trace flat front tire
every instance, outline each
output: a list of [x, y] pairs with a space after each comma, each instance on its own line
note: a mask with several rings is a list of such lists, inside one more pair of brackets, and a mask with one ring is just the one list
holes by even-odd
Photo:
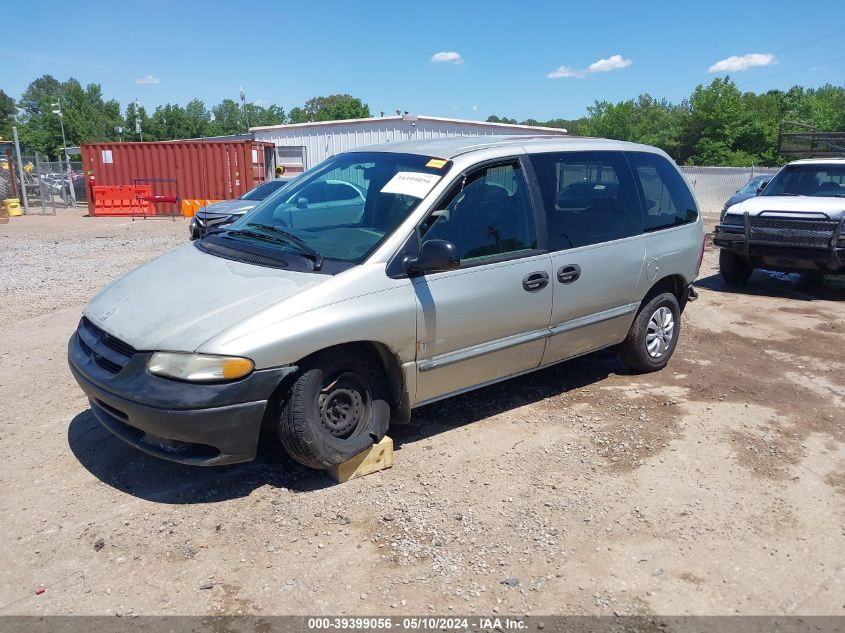
[[317, 469], [326, 469], [340, 464], [369, 448], [386, 434], [390, 418], [390, 406], [388, 401], [386, 383], [380, 361], [365, 348], [321, 352], [302, 363], [299, 375], [291, 387], [281, 411], [278, 426], [278, 433], [281, 443], [292, 458], [303, 465]]
[[656, 371], [665, 367], [674, 352], [680, 333], [680, 308], [676, 297], [667, 291], [656, 295], [646, 301], [641, 307], [630, 328], [626, 339], [619, 348], [619, 356], [627, 366], [635, 371], [643, 373]]

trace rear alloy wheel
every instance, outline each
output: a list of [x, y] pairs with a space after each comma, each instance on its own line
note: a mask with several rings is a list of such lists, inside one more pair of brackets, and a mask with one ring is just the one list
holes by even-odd
[[745, 284], [749, 279], [754, 269], [748, 261], [736, 253], [725, 249], [720, 249], [719, 266], [721, 276], [728, 286], [740, 286]]
[[619, 352], [620, 357], [626, 365], [635, 371], [645, 373], [659, 370], [666, 366], [676, 347], [680, 331], [680, 311], [677, 299], [672, 293], [664, 292], [654, 296], [642, 306], [631, 326], [626, 340], [620, 345]]
[[380, 361], [364, 348], [351, 348], [347, 350], [321, 352], [303, 362], [300, 373], [290, 390], [281, 412], [278, 427], [280, 441], [290, 456], [296, 461], [308, 467], [323, 469], [338, 465], [369, 448], [386, 434], [390, 418], [390, 408], [387, 396], [387, 390]]

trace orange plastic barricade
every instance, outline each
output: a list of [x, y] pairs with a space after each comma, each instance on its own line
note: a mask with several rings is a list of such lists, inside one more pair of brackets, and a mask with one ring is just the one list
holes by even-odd
[[154, 215], [155, 211], [152, 207], [150, 200], [152, 196], [152, 189], [150, 185], [94, 185], [92, 189], [94, 201], [94, 216], [120, 216], [143, 215]]
[[221, 200], [203, 199], [181, 199], [181, 207], [182, 215], [186, 217], [192, 217], [200, 208], [219, 201]]

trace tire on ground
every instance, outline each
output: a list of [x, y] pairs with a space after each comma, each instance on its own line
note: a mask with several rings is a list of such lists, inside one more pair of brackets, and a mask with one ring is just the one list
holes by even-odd
[[720, 273], [723, 279], [728, 285], [735, 286], [740, 286], [747, 282], [754, 270], [750, 263], [739, 255], [726, 249], [720, 249], [719, 263]]
[[350, 346], [317, 353], [300, 363], [300, 372], [287, 394], [279, 416], [278, 427], [279, 439], [291, 458], [306, 466], [317, 469], [326, 469], [340, 464], [369, 448], [386, 434], [390, 418], [390, 407], [386, 382], [380, 360], [363, 346]]
[[[677, 299], [672, 293], [662, 292], [646, 298], [631, 326], [624, 342], [619, 346], [618, 351], [620, 357], [625, 364], [634, 371], [645, 373], [659, 370], [665, 367], [674, 352], [680, 333], [680, 309]], [[671, 315], [673, 324], [670, 340], [665, 344], [665, 348], [658, 357], [650, 353], [648, 346], [650, 335], [649, 327], [655, 328], [657, 323], [651, 323], [653, 318], [662, 308], [666, 308]]]

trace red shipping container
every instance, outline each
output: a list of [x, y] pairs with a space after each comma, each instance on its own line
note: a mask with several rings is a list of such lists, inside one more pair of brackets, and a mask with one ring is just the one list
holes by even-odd
[[[190, 141], [94, 143], [81, 145], [84, 172], [93, 172], [97, 185], [151, 185], [152, 195], [183, 200], [219, 200], [236, 198], [265, 180], [272, 169], [274, 144], [249, 140], [190, 140]], [[94, 215], [94, 201], [89, 199], [89, 213]], [[174, 212], [180, 212], [174, 205]]]

